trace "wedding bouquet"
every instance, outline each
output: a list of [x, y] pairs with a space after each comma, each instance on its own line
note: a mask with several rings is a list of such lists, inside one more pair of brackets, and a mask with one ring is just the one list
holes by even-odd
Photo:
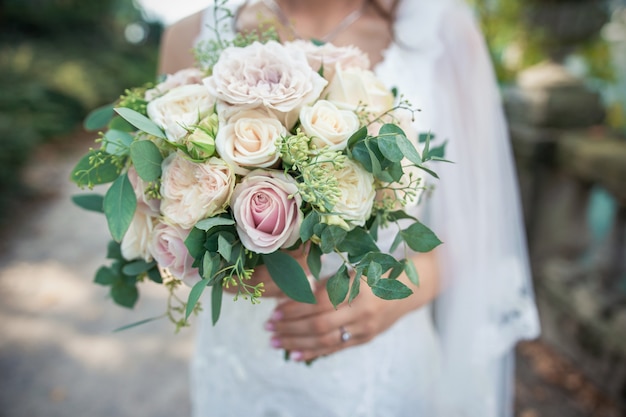
[[[171, 294], [167, 315], [180, 326], [185, 325], [205, 288], [212, 287], [211, 305], [214, 324], [218, 320], [225, 286], [239, 296], [258, 302], [264, 291], [263, 284], [249, 281], [256, 267], [263, 263], [279, 288], [294, 300], [315, 304], [309, 276], [319, 280], [324, 254], [338, 253], [342, 264], [325, 282], [333, 305], [356, 298], [362, 282], [370, 286], [374, 294], [387, 300], [408, 297], [412, 291], [397, 278], [403, 271], [417, 285], [419, 275], [409, 259], [399, 260], [377, 248], [378, 229], [403, 220], [410, 226], [399, 228], [391, 250], [402, 246], [424, 253], [441, 243], [429, 229], [405, 211], [407, 207], [418, 203], [425, 184], [423, 172], [436, 176], [424, 163], [442, 158], [443, 147], [430, 148], [428, 135], [418, 135], [411, 126], [412, 111], [396, 92], [385, 87], [369, 69], [368, 57], [356, 48], [297, 41], [282, 44], [272, 39], [241, 37], [232, 42], [215, 41], [199, 53], [199, 67], [181, 70], [153, 86], [130, 89], [113, 105], [96, 110], [86, 119], [87, 128], [103, 130], [97, 143], [78, 163], [70, 176], [81, 188], [111, 183], [104, 195], [82, 194], [73, 198], [83, 208], [104, 212], [112, 238], [107, 257], [113, 262], [97, 270], [95, 282], [110, 287], [110, 295], [117, 304], [132, 308], [138, 297], [138, 283], [146, 279], [166, 285]], [[305, 250], [308, 273], [285, 250], [298, 248]], [[192, 287], [187, 300], [176, 299], [174, 289], [182, 282]]]

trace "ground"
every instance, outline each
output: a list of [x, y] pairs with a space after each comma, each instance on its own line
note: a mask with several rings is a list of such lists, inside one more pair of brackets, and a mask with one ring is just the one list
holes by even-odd
[[[10, 208], [0, 223], [0, 370], [3, 382], [0, 392], [0, 416], [12, 417], [43, 416], [53, 417], [86, 415], [94, 417], [124, 416], [145, 417], [168, 417], [189, 415], [187, 366], [193, 345], [193, 333], [187, 328], [175, 335], [173, 325], [166, 320], [159, 320], [127, 331], [113, 332], [115, 328], [131, 322], [162, 314], [165, 297], [158, 286], [147, 284], [142, 289], [142, 298], [133, 312], [116, 306], [106, 298], [106, 290], [91, 282], [93, 273], [103, 261], [108, 235], [103, 216], [82, 210], [72, 204], [70, 196], [80, 192], [69, 180], [69, 172], [78, 158], [92, 144], [90, 135], [79, 133], [40, 148], [23, 174], [28, 189]], [[521, 343], [517, 352], [516, 417], [618, 417], [623, 414], [567, 360], [541, 341]]]

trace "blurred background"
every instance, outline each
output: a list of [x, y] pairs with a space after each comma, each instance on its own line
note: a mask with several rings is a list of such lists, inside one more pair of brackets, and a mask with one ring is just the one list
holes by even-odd
[[[208, 0], [6, 0], [0, 1], [0, 256], [0, 410], [0, 416], [162, 416], [189, 415], [187, 367], [194, 337], [188, 328], [175, 335], [172, 323], [162, 319], [118, 334], [112, 331], [121, 325], [162, 314], [165, 297], [158, 288], [147, 283], [137, 307], [129, 312], [106, 300], [105, 289], [93, 284], [90, 278], [102, 262], [109, 237], [103, 216], [74, 207], [69, 197], [80, 192], [69, 181], [69, 173], [79, 156], [92, 146], [95, 135], [82, 129], [82, 120], [90, 110], [115, 100], [127, 88], [154, 80], [158, 45], [164, 26], [207, 5]], [[484, 31], [502, 91], [518, 170], [537, 296], [543, 327], [541, 340], [521, 344], [518, 352], [516, 417], [609, 417], [626, 415], [626, 0], [470, 0]]]

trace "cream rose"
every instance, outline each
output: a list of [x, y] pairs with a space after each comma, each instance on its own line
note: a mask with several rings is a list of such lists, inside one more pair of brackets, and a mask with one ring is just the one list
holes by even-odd
[[198, 269], [193, 267], [194, 258], [189, 253], [185, 245], [185, 241], [189, 234], [189, 230], [165, 223], [159, 222], [155, 227], [150, 240], [149, 249], [154, 259], [162, 268], [166, 268], [174, 277], [183, 281], [188, 285], [192, 286], [201, 279]]
[[172, 89], [183, 85], [196, 84], [202, 84], [202, 80], [205, 74], [200, 70], [196, 68], [185, 68], [173, 74], [168, 74], [163, 82], [160, 83], [153, 88], [146, 91], [144, 97], [146, 101], [151, 101]]
[[300, 207], [302, 200], [298, 193], [296, 181], [291, 177], [279, 171], [255, 170], [246, 176], [241, 183], [236, 186], [231, 199], [231, 204], [236, 223], [237, 231], [243, 245], [248, 249], [257, 253], [271, 253], [281, 248], [287, 248], [295, 244], [299, 237], [299, 231], [303, 216]]
[[177, 87], [148, 103], [147, 112], [149, 118], [165, 131], [167, 137], [171, 142], [178, 143], [187, 135], [188, 131], [193, 129], [196, 124], [204, 117], [210, 113], [215, 103], [215, 99], [210, 95], [208, 91], [203, 85], [192, 84]]
[[305, 53], [293, 48], [287, 48], [274, 41], [263, 44], [256, 42], [246, 47], [230, 47], [224, 50], [214, 67], [212, 75], [203, 80], [212, 95], [230, 104], [248, 108], [264, 107], [284, 113], [290, 112], [316, 100], [328, 82], [309, 67]]
[[176, 153], [167, 157], [162, 164], [163, 171], [162, 175], [161, 192], [162, 199], [161, 206], [161, 212], [169, 221], [186, 229], [190, 229], [200, 220], [224, 212], [232, 193], [234, 187], [235, 177], [231, 167], [223, 161], [215, 157], [201, 163], [192, 162], [180, 154]]
[[[338, 225], [348, 230], [350, 230], [356, 226], [363, 226], [370, 216], [376, 194], [373, 175], [365, 170], [361, 165], [354, 161], [347, 159], [343, 168], [335, 172], [340, 191], [340, 197], [333, 209], [334, 214], [323, 216], [322, 221], [325, 223]], [[329, 169], [333, 167], [328, 163]]]
[[300, 112], [300, 119], [303, 130], [312, 139], [312, 143], [318, 148], [328, 147], [332, 150], [342, 150], [346, 148], [348, 140], [359, 128], [359, 120], [356, 114], [352, 111], [338, 109], [336, 105], [326, 100], [319, 100], [312, 106], [304, 106]]
[[305, 52], [309, 64], [314, 71], [319, 72], [321, 68], [325, 79], [332, 80], [335, 73], [335, 68], [338, 63], [343, 68], [355, 68], [368, 69], [370, 66], [370, 61], [368, 56], [361, 50], [354, 46], [337, 46], [331, 43], [325, 43], [322, 45], [317, 45], [311, 41], [299, 40], [286, 43], [287, 48], [293, 48], [301, 50]]
[[275, 165], [279, 159], [279, 153], [276, 147], [277, 140], [282, 136], [286, 135], [287, 131], [280, 121], [267, 112], [261, 109], [255, 109], [240, 112], [221, 125], [216, 138], [216, 148], [219, 154], [225, 161], [233, 166], [236, 174], [244, 175], [250, 170], [246, 167], [265, 168]]
[[334, 103], [341, 108], [354, 110], [362, 108], [369, 113], [377, 116], [392, 109], [394, 104], [394, 97], [390, 90], [380, 81], [372, 71], [354, 67], [344, 69], [339, 65], [337, 65], [336, 72], [332, 80], [323, 94], [326, 99]]
[[153, 258], [149, 249], [149, 242], [156, 223], [156, 218], [148, 213], [140, 210], [136, 210], [132, 221], [128, 229], [121, 242], [121, 252], [123, 257], [128, 260], [141, 259], [149, 263]]

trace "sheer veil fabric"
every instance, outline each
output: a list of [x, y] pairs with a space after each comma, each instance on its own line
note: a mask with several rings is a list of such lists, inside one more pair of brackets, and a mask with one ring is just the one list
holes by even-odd
[[[192, 367], [192, 393], [194, 416], [373, 416], [504, 417], [512, 415], [513, 349], [518, 340], [533, 338], [539, 334], [539, 322], [533, 296], [514, 166], [497, 87], [485, 45], [470, 9], [459, 0], [401, 0], [395, 27], [396, 40], [384, 53], [384, 60], [374, 69], [379, 77], [404, 95], [417, 108], [416, 129], [436, 133], [436, 144], [447, 140], [446, 157], [455, 164], [440, 164], [435, 168], [441, 178], [426, 205], [425, 221], [445, 243], [440, 248], [443, 289], [436, 302], [410, 314], [371, 342], [322, 359], [310, 367], [283, 361], [282, 353], [269, 348], [269, 337], [262, 327], [274, 305], [270, 299], [255, 307], [225, 300], [221, 322], [213, 329], [208, 318], [199, 325], [197, 348]], [[212, 32], [204, 27], [198, 40], [212, 37]], [[213, 23], [211, 6], [205, 14], [205, 22]], [[245, 2], [241, 0], [227, 3], [234, 10]]]

